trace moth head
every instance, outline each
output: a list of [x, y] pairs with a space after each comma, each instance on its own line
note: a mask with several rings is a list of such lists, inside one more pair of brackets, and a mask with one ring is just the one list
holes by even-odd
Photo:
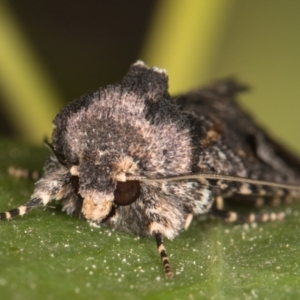
[[136, 180], [127, 180], [127, 176], [131, 176], [137, 174], [138, 167], [131, 157], [122, 155], [118, 156], [116, 152], [112, 151], [112, 152], [105, 151], [103, 152], [99, 152], [91, 159], [90, 155], [87, 157], [81, 157], [78, 165], [71, 166], [70, 171], [72, 178], [71, 182], [74, 192], [78, 193], [83, 199], [83, 206], [82, 211], [85, 217], [91, 220], [100, 221], [108, 215], [114, 207], [130, 205], [138, 199], [140, 195], [140, 182]]

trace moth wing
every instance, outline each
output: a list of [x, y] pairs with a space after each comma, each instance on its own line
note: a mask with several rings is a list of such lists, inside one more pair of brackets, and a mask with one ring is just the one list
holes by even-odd
[[184, 114], [186, 114], [191, 124], [193, 138], [196, 149], [193, 169], [196, 172], [213, 173], [236, 176], [287, 184], [300, 185], [300, 160], [272, 138], [268, 134], [265, 130], [254, 121], [252, 117], [241, 108], [236, 100], [239, 93], [248, 90], [248, 87], [239, 83], [233, 79], [222, 80], [206, 86], [173, 98], [176, 103]]

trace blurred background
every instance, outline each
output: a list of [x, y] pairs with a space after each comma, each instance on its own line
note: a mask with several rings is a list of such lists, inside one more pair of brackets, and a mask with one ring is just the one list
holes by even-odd
[[251, 93], [241, 94], [240, 102], [263, 126], [295, 152], [300, 153], [300, 135], [299, 122], [300, 100], [300, 0], [283, 1], [279, 0], [265, 1], [257, 0], [163, 0], [159, 1], [147, 0], [135, 0], [77, 1], [0, 0], [0, 136], [18, 138], [34, 144], [42, 144], [43, 137], [51, 135], [52, 127], [51, 122], [59, 110], [68, 102], [91, 90], [119, 82], [127, 71], [129, 66], [138, 59], [142, 59], [149, 65], [167, 69], [170, 80], [170, 92], [174, 95], [216, 79], [233, 76], [253, 87]]

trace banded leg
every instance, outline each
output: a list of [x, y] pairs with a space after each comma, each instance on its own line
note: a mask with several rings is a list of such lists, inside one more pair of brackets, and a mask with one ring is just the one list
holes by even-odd
[[[267, 195], [267, 196], [246, 195], [235, 195], [234, 198], [231, 198], [230, 201], [231, 202], [238, 204], [246, 205], [255, 208], [260, 208], [264, 206], [269, 206], [276, 207], [283, 204], [289, 204], [298, 198], [294, 198], [292, 195], [286, 194], [287, 195], [279, 196], [271, 196]], [[216, 208], [221, 209], [223, 208], [216, 205]], [[216, 201], [217, 203], [217, 198]]]
[[32, 209], [38, 207], [45, 206], [53, 199], [59, 200], [64, 198], [68, 196], [73, 190], [70, 177], [67, 170], [63, 169], [60, 169], [48, 174], [46, 176], [41, 178], [37, 183], [33, 194], [28, 202], [16, 208], [9, 211], [0, 213], [0, 220], [8, 220], [14, 217], [18, 216], [22, 216]]
[[232, 222], [249, 223], [258, 222], [277, 221], [282, 220], [285, 216], [286, 215], [282, 212], [276, 213], [258, 213], [240, 214], [236, 212], [223, 210], [220, 210], [216, 208], [213, 208], [210, 213], [212, 215], [223, 219], [228, 222]]
[[171, 278], [173, 277], [173, 273], [171, 269], [170, 262], [165, 248], [163, 244], [163, 238], [161, 234], [162, 233], [156, 232], [155, 235], [156, 242], [157, 244], [157, 248], [161, 258], [161, 260], [163, 264], [164, 269], [166, 278]]
[[20, 206], [19, 207], [6, 212], [0, 213], [0, 220], [9, 220], [17, 216], [22, 216], [32, 209], [43, 205], [43, 200], [40, 198], [33, 198], [25, 204]]
[[12, 166], [10, 166], [7, 171], [10, 176], [18, 178], [26, 179], [30, 179], [36, 181], [41, 177], [41, 173], [37, 171], [33, 171], [25, 169], [20, 168], [16, 168]]

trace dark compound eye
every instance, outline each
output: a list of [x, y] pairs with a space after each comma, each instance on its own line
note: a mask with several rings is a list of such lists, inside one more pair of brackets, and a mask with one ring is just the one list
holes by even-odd
[[117, 181], [117, 186], [114, 192], [114, 203], [120, 206], [124, 206], [129, 205], [135, 201], [136, 201], [140, 194], [140, 185], [139, 181], [135, 181], [133, 180], [134, 181], [118, 182]]

